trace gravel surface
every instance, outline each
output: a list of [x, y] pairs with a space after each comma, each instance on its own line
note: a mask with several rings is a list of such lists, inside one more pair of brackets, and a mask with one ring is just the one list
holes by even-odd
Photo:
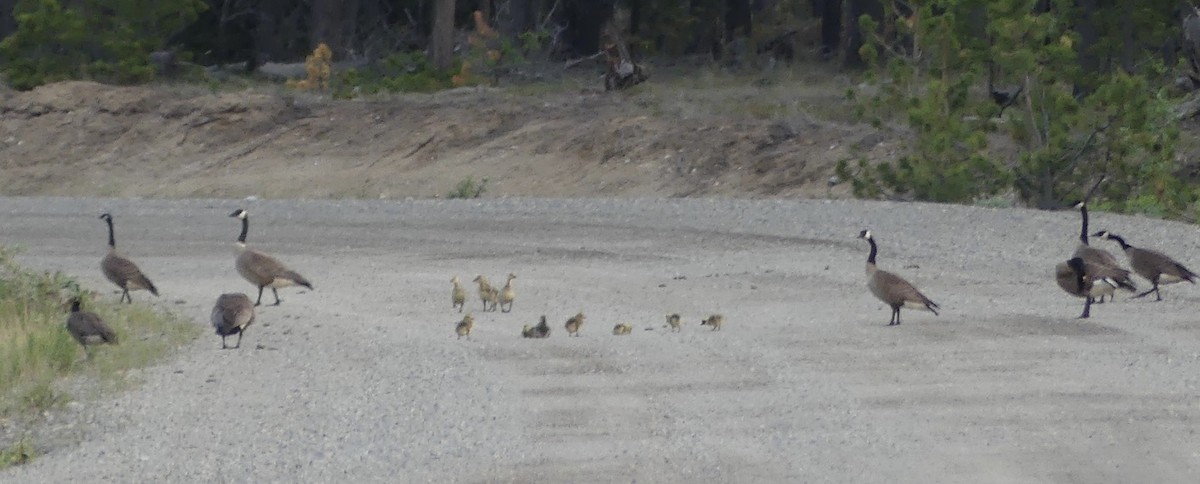
[[[250, 245], [272, 253], [314, 282], [315, 290], [282, 289], [283, 306], [262, 307], [240, 350], [220, 350], [220, 338], [209, 333], [160, 365], [144, 371], [141, 386], [57, 411], [80, 426], [80, 442], [55, 446], [31, 464], [0, 473], [4, 482], [180, 482], [213, 481], [298, 482], [635, 482], [1196, 482], [1200, 479], [1199, 290], [1190, 284], [1165, 286], [1163, 302], [1127, 299], [1094, 307], [1091, 320], [1076, 320], [1083, 304], [1053, 283], [1052, 267], [1075, 250], [1078, 213], [868, 202], [716, 200], [257, 201], [0, 198], [0, 243], [27, 246], [21, 262], [37, 269], [63, 269], [116, 300], [98, 268], [107, 235], [98, 213], [113, 211], [120, 250], [135, 260], [161, 289], [161, 299], [134, 292], [135, 300], [178, 310], [204, 325], [217, 294], [255, 290], [232, 267], [238, 222], [226, 216], [238, 206], [251, 211]], [[890, 311], [867, 292], [863, 268], [868, 246], [853, 236], [869, 226], [880, 245], [879, 265], [907, 277], [944, 308], [942, 315], [905, 310], [901, 327], [885, 327]], [[471, 339], [455, 340], [449, 277], [485, 274], [498, 285], [509, 271], [516, 274], [517, 299], [512, 313], [483, 313], [471, 289], [476, 324]], [[1160, 249], [1200, 268], [1200, 241], [1191, 225], [1096, 213], [1091, 227], [1125, 235], [1131, 244]], [[548, 340], [522, 340], [519, 329], [545, 313], [555, 329]], [[562, 322], [581, 309], [588, 316], [580, 338], [566, 338]], [[723, 331], [711, 332], [698, 322], [712, 311], [726, 315]], [[682, 333], [663, 331], [664, 314], [683, 313]], [[611, 336], [616, 322], [633, 322], [633, 335]]]

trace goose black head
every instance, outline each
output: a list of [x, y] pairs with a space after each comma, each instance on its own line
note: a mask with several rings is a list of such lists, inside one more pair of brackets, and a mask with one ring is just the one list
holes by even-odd
[[229, 215], [229, 217], [244, 219], [248, 216], [248, 212], [243, 209], [238, 209]]

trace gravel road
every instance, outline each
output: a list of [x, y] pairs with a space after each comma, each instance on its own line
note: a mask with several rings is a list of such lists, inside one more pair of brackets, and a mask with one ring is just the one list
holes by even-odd
[[[0, 198], [0, 243], [26, 246], [22, 262], [37, 269], [63, 269], [115, 300], [97, 265], [106, 248], [102, 210], [114, 213], [119, 247], [157, 283], [161, 299], [137, 291], [135, 300], [181, 311], [203, 326], [218, 293], [255, 290], [235, 273], [233, 243], [240, 225], [226, 215], [243, 205], [251, 214], [250, 245], [274, 254], [313, 281], [316, 290], [283, 289], [283, 306], [262, 308], [240, 351], [224, 350], [211, 332], [143, 374], [141, 386], [74, 406], [80, 439], [0, 475], [3, 482], [493, 482], [1197, 482], [1200, 478], [1200, 320], [1200, 289], [1189, 284], [1165, 286], [1163, 302], [1127, 299], [1094, 307], [1091, 320], [1076, 320], [1083, 303], [1056, 288], [1051, 269], [1075, 249], [1079, 214], [915, 204], [837, 201], [641, 200], [322, 201], [149, 200]], [[885, 327], [890, 312], [867, 292], [863, 268], [868, 246], [853, 236], [869, 226], [880, 244], [879, 264], [908, 278], [945, 308], [941, 316], [905, 310], [903, 326]], [[449, 278], [486, 274], [494, 283], [515, 272], [518, 297], [511, 313], [483, 313], [474, 296], [475, 332], [469, 340], [455, 340]], [[1096, 213], [1091, 227], [1125, 235], [1131, 244], [1159, 248], [1200, 269], [1200, 239], [1191, 225]], [[522, 340], [519, 329], [546, 314], [555, 330], [548, 340]], [[581, 309], [588, 317], [580, 338], [566, 338], [562, 322]], [[726, 315], [724, 330], [712, 333], [698, 321], [712, 311]], [[682, 312], [686, 324], [680, 334], [660, 328], [668, 312]], [[632, 336], [611, 336], [612, 325], [627, 321], [635, 325]]]

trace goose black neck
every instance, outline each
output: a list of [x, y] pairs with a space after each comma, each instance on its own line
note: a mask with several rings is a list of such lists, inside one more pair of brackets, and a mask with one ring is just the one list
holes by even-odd
[[1086, 205], [1080, 207], [1082, 222], [1080, 238], [1081, 242], [1086, 245], [1088, 244], [1088, 215]]
[[1112, 234], [1108, 234], [1108, 238], [1113, 240], [1117, 242], [1122, 248], [1124, 250], [1131, 248], [1122, 237]]
[[876, 264], [877, 246], [873, 238], [866, 238], [870, 245], [870, 252], [867, 261], [867, 263], [872, 265]]
[[76, 299], [72, 301], [71, 310], [71, 312], [79, 312], [80, 310], [80, 300]]
[[108, 245], [111, 247], [115, 247], [115, 240], [113, 222], [111, 217], [106, 217], [105, 220], [107, 224], [108, 228]]
[[237, 241], [244, 244], [247, 236], [248, 230], [248, 215], [241, 218], [242, 226], [240, 234]]

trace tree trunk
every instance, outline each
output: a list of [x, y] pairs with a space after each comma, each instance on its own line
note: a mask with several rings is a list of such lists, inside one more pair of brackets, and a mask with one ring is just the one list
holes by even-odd
[[448, 70], [453, 67], [454, 22], [455, 0], [436, 0], [434, 11], [434, 18], [429, 50], [431, 60], [435, 68], [441, 70]]
[[726, 0], [725, 21], [725, 36], [724, 41], [727, 43], [733, 41], [737, 34], [738, 28], [742, 29], [742, 35], [748, 39], [752, 33], [752, 18], [749, 0]]
[[1085, 96], [1093, 91], [1095, 87], [1094, 75], [1099, 73], [1101, 69], [1101, 58], [1095, 50], [1100, 37], [1098, 25], [1096, 25], [1098, 12], [1097, 0], [1076, 0], [1077, 10], [1075, 29], [1079, 36], [1080, 40], [1076, 47], [1077, 62], [1083, 77], [1074, 85], [1074, 92], [1076, 96]]
[[521, 33], [529, 31], [534, 22], [531, 0], [509, 0], [507, 14], [502, 16], [499, 20], [502, 33], [510, 39], [517, 39]]
[[821, 55], [824, 60], [830, 59], [838, 50], [842, 33], [842, 0], [813, 0], [814, 16], [821, 18]]
[[0, 0], [0, 39], [3, 39], [16, 30], [16, 23], [14, 15], [14, 9], [18, 0]]
[[863, 44], [864, 38], [860, 28], [859, 19], [864, 15], [868, 15], [881, 22], [883, 18], [883, 7], [880, 0], [844, 0], [842, 9], [843, 19], [843, 27], [840, 42], [842, 48], [841, 53], [841, 63], [843, 67], [860, 67], [864, 64], [859, 51]]
[[567, 35], [572, 48], [577, 55], [591, 55], [600, 51], [601, 33], [604, 25], [612, 17], [614, 6], [614, 0], [564, 0], [564, 13], [569, 25]]
[[310, 42], [311, 46], [315, 48], [318, 43], [325, 43], [332, 51], [335, 59], [346, 57], [352, 52], [357, 31], [357, 16], [359, 0], [313, 0], [311, 7], [311, 14], [312, 28]]

